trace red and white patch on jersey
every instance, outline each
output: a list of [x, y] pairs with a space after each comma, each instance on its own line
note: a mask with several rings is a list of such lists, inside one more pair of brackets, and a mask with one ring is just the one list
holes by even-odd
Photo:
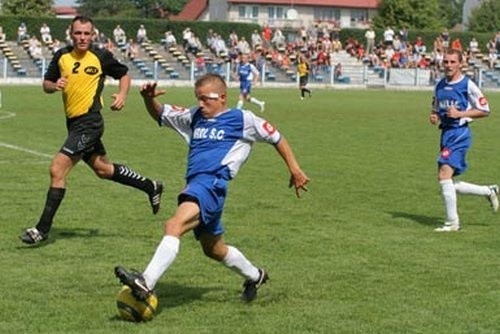
[[177, 112], [185, 112], [189, 110], [190, 109], [187, 109], [183, 107], [175, 105], [171, 105], [171, 110]]
[[488, 103], [487, 99], [485, 98], [487, 97], [480, 97], [478, 101], [480, 106], [486, 106]]
[[263, 127], [266, 132], [271, 136], [272, 135], [276, 132], [276, 128], [271, 124], [269, 122], [265, 121], [263, 124]]
[[443, 148], [441, 152], [441, 157], [445, 159], [448, 159], [451, 153], [451, 151], [447, 148]]

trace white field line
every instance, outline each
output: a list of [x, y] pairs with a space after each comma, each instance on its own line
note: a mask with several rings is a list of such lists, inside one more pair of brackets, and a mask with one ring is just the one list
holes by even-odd
[[[0, 147], [4, 147], [10, 149], [19, 151], [31, 154], [37, 156], [47, 158], [52, 158], [52, 155], [50, 155], [36, 151], [18, 146], [3, 142], [0, 142]], [[17, 115], [13, 112], [4, 111], [0, 111], [0, 120], [9, 118], [14, 117]]]

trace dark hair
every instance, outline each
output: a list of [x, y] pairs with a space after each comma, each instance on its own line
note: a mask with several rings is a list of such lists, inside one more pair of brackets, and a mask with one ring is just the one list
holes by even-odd
[[461, 51], [457, 49], [449, 48], [446, 52], [447, 55], [457, 55], [460, 63], [463, 61], [463, 56], [462, 51]]
[[71, 23], [71, 29], [73, 29], [73, 26], [74, 22], [78, 21], [82, 23], [91, 23], [92, 27], [94, 27], [94, 25], [93, 21], [90, 17], [79, 15], [74, 17]]

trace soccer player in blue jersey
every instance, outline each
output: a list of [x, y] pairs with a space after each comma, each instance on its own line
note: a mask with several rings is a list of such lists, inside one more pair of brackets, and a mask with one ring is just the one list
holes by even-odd
[[157, 282], [174, 261], [179, 250], [180, 238], [191, 229], [199, 241], [205, 255], [231, 269], [245, 278], [242, 298], [249, 302], [256, 297], [257, 289], [268, 280], [267, 272], [251, 263], [236, 247], [227, 245], [223, 239], [224, 230], [221, 219], [229, 181], [233, 179], [250, 154], [253, 142], [265, 142], [274, 146], [285, 162], [290, 173], [289, 187], [294, 187], [296, 196], [300, 197], [300, 191], [306, 191], [309, 179], [300, 167], [289, 144], [283, 135], [267, 121], [246, 110], [227, 108], [227, 87], [223, 78], [215, 74], [206, 74], [198, 79], [195, 84], [195, 93], [198, 104], [190, 109], [161, 103], [154, 99], [165, 92], [156, 89], [156, 83], [146, 83], [140, 89], [147, 109], [152, 118], [162, 126], [168, 127], [179, 133], [189, 146], [185, 187], [178, 196], [178, 206], [173, 216], [166, 220], [164, 227], [164, 236], [160, 242], [151, 260], [143, 273], [130, 272], [120, 266], [115, 268], [115, 274], [121, 282], [131, 288], [136, 298], [144, 300], [152, 293]]
[[265, 102], [257, 99], [251, 96], [252, 83], [257, 84], [259, 77], [259, 71], [253, 64], [249, 62], [249, 54], [240, 54], [240, 62], [237, 67], [237, 75], [239, 79], [240, 83], [240, 90], [239, 99], [237, 105], [237, 109], [242, 109], [245, 100], [250, 102], [259, 106], [262, 113], [265, 109]]
[[439, 232], [459, 231], [460, 223], [457, 208], [457, 193], [483, 196], [489, 200], [492, 209], [496, 212], [499, 206], [498, 195], [499, 189], [498, 185], [477, 185], [453, 179], [454, 177], [463, 174], [467, 168], [466, 156], [471, 144], [471, 132], [469, 124], [472, 120], [488, 116], [490, 112], [487, 100], [476, 84], [461, 72], [462, 54], [459, 50], [450, 49], [445, 53], [443, 62], [445, 77], [438, 82], [435, 89], [430, 120], [431, 124], [438, 124], [442, 132], [441, 136], [440, 153], [438, 160], [438, 178], [445, 207], [446, 217], [444, 225], [435, 229]]

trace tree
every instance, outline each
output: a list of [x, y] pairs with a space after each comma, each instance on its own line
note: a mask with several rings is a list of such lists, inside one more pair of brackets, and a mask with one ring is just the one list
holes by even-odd
[[[136, 16], [137, 13], [133, 4], [131, 1], [115, 0], [77, 0], [76, 3], [80, 5], [78, 10], [81, 15], [92, 17], [125, 17], [129, 16], [131, 17]], [[127, 12], [130, 15], [122, 15]]]
[[463, 7], [466, 0], [439, 0], [439, 8], [441, 16], [445, 21], [444, 26], [448, 28], [452, 28], [458, 24], [462, 24], [463, 12]]
[[442, 22], [442, 15], [439, 6], [439, 0], [382, 0], [380, 4], [378, 14], [374, 19], [374, 25], [379, 28], [383, 29], [387, 26], [397, 27], [401, 27], [405, 26], [411, 29], [422, 30], [438, 30], [447, 25], [446, 22]]
[[3, 14], [7, 15], [22, 16], [47, 17], [51, 17], [55, 16], [51, 9], [53, 5], [53, 0], [3, 0], [2, 6], [2, 10]]
[[481, 2], [480, 6], [473, 9], [470, 16], [469, 21], [469, 30], [476, 32], [495, 32], [500, 30], [500, 0], [488, 0]]
[[157, 18], [162, 18], [167, 17], [172, 14], [178, 14], [183, 8], [187, 2], [187, 0], [77, 0], [76, 2], [80, 5], [79, 12], [83, 15], [95, 17], [134, 17]]

